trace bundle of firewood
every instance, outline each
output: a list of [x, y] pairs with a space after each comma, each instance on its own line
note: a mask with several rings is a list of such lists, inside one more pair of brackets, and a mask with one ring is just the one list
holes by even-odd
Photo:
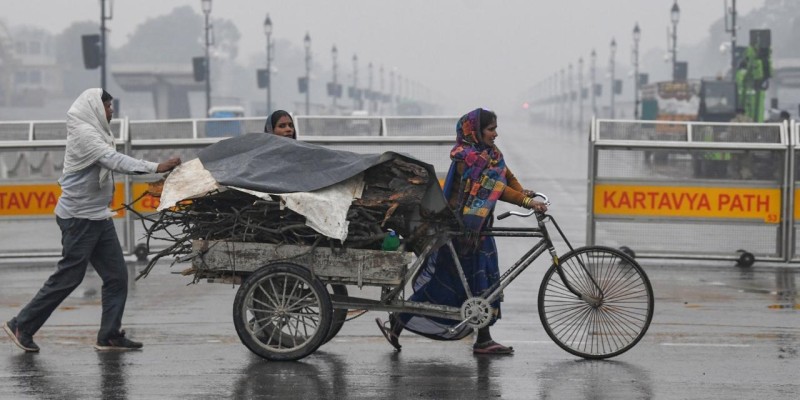
[[[372, 249], [380, 249], [381, 244], [390, 229], [402, 236], [408, 249], [413, 249], [422, 237], [428, 234], [426, 223], [437, 223], [443, 220], [442, 216], [427, 215], [420, 205], [427, 190], [431, 177], [426, 169], [416, 164], [396, 158], [365, 170], [364, 176], [364, 189], [360, 198], [353, 201], [347, 215], [348, 233], [344, 242], [321, 235], [305, 224], [305, 217], [288, 209], [281, 209], [279, 199], [267, 200], [236, 190], [228, 190], [211, 193], [203, 197], [184, 201], [172, 208], [150, 216], [140, 215], [145, 226], [148, 244], [153, 240], [165, 241], [172, 244], [155, 254], [141, 276], [145, 275], [160, 258], [173, 255], [177, 261], [192, 257], [192, 240], [225, 240], [229, 241]], [[159, 186], [151, 186], [151, 195], [158, 195]]]

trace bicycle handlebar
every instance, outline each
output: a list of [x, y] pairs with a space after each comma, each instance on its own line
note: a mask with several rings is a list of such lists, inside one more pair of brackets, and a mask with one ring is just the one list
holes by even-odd
[[[508, 211], [497, 216], [497, 219], [500, 220], [504, 219], [512, 215], [526, 217], [533, 215], [536, 211], [532, 209], [530, 211], [524, 212], [512, 211]], [[536, 192], [533, 197], [541, 197], [546, 205], [549, 206], [550, 204], [549, 198], [545, 194]]]

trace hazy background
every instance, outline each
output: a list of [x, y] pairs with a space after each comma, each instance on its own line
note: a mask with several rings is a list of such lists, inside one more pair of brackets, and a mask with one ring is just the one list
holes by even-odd
[[[632, 30], [637, 20], [642, 30], [640, 47], [644, 65], [650, 64], [650, 81], [668, 80], [669, 66], [663, 62], [672, 0], [481, 0], [299, 0], [285, 1], [241, 0], [214, 0], [211, 19], [230, 21], [239, 31], [238, 48], [225, 56], [242, 67], [241, 85], [255, 86], [255, 68], [264, 66], [266, 42], [262, 24], [268, 12], [273, 22], [273, 37], [278, 45], [283, 41], [298, 54], [302, 54], [304, 34], [311, 34], [313, 59], [312, 86], [321, 87], [331, 79], [331, 47], [335, 44], [339, 51], [339, 80], [346, 83], [352, 67], [352, 54], [358, 54], [360, 84], [366, 86], [366, 64], [371, 61], [375, 64], [376, 88], [378, 67], [391, 68], [424, 88], [445, 114], [460, 114], [479, 105], [493, 108], [502, 113], [516, 110], [536, 83], [583, 57], [588, 67], [588, 55], [594, 47], [598, 53], [598, 75], [603, 76], [608, 64], [609, 43], [614, 36], [618, 44], [616, 60], [622, 78], [631, 61]], [[9, 25], [34, 25], [56, 35], [78, 21], [99, 21], [100, 7], [98, 0], [3, 0], [2, 20]], [[678, 36], [678, 59], [690, 50], [708, 53], [723, 66], [730, 56], [718, 53], [719, 43], [708, 43], [712, 24], [723, 18], [723, 0], [682, 0]], [[113, 20], [108, 21], [110, 48], [123, 48], [141, 23], [169, 13], [177, 7], [188, 6], [201, 16], [201, 0], [115, 0]], [[765, 0], [739, 0], [737, 4], [740, 17], [764, 5]], [[303, 70], [288, 71], [279, 69], [273, 80], [294, 83]], [[297, 102], [302, 97], [296, 91], [290, 98], [272, 97], [277, 106]], [[312, 101], [329, 102], [328, 98], [320, 88]], [[745, 25], [740, 31], [740, 41], [746, 42], [747, 33]], [[690, 62], [690, 75], [701, 69]], [[203, 32], [199, 29], [195, 34], [200, 45]]]

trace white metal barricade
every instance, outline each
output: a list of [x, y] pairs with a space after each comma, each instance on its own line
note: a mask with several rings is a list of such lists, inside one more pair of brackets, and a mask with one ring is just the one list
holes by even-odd
[[789, 167], [795, 154], [790, 148], [786, 125], [778, 123], [738, 124], [650, 121], [595, 120], [592, 124], [590, 146], [587, 234], [587, 243], [629, 248], [638, 257], [676, 257], [722, 259], [737, 259], [745, 252], [763, 260], [786, 260], [789, 255], [786, 243], [789, 227], [793, 225], [793, 203], [790, 194], [791, 171]]

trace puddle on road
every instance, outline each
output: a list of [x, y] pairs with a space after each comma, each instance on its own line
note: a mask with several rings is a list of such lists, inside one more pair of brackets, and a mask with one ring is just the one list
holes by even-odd
[[[774, 273], [774, 284], [770, 284], [770, 281], [754, 279], [754, 272], [750, 270], [742, 272], [738, 279], [732, 282], [717, 281], [705, 282], [711, 286], [716, 286], [734, 289], [744, 293], [763, 294], [773, 296], [775, 302], [767, 306], [768, 309], [777, 310], [800, 310], [800, 302], [798, 302], [798, 294], [796, 281], [797, 277], [795, 269], [789, 268], [777, 268]], [[748, 286], [742, 285], [743, 281], [747, 282]]]

